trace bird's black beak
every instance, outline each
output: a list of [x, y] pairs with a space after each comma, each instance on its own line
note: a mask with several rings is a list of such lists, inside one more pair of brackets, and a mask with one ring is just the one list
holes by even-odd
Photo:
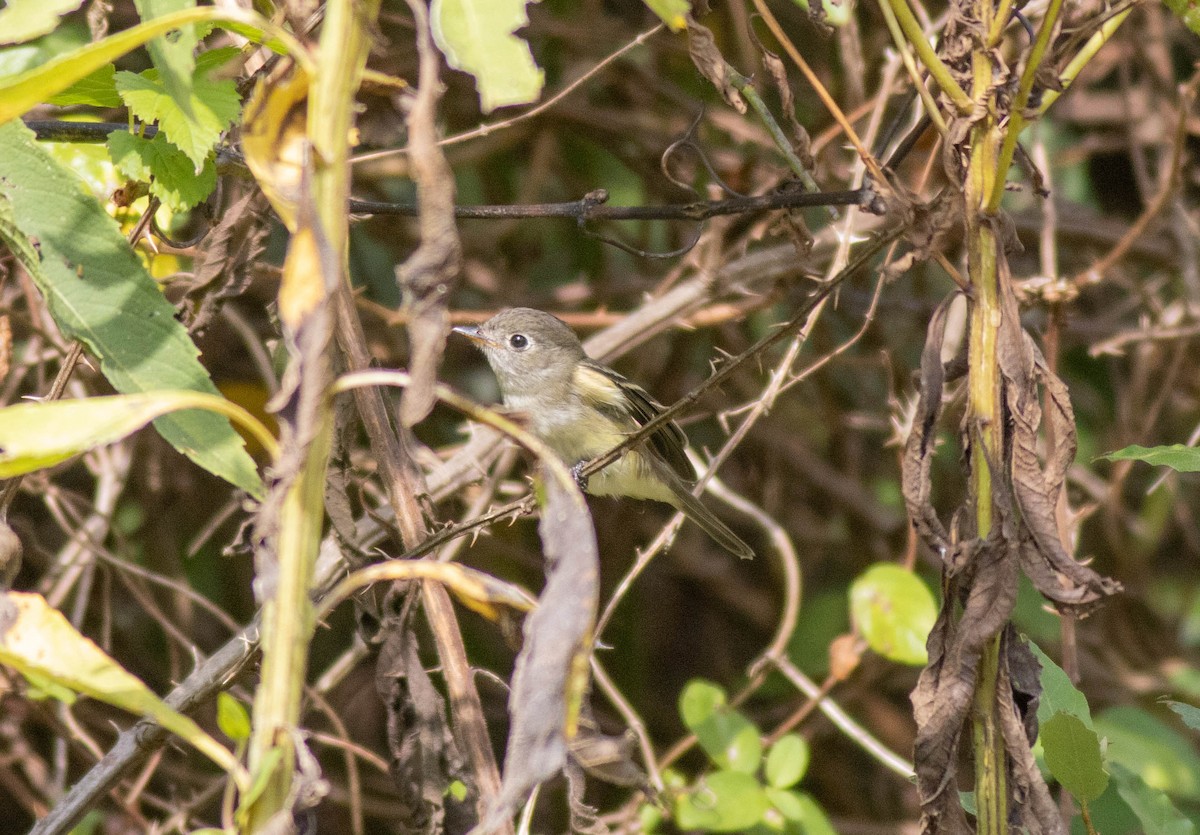
[[479, 326], [472, 325], [470, 326], [453, 326], [452, 331], [466, 337], [480, 347], [496, 347], [493, 341], [484, 336]]

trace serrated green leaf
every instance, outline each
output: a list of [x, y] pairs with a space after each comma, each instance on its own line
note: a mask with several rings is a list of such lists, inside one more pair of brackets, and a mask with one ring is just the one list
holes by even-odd
[[251, 734], [251, 726], [249, 714], [245, 707], [233, 696], [227, 692], [220, 691], [217, 698], [217, 720], [218, 726], [225, 735], [232, 740], [239, 743], [248, 740]]
[[1040, 679], [1041, 689], [1037, 714], [1039, 724], [1046, 722], [1057, 713], [1062, 712], [1077, 717], [1087, 728], [1093, 728], [1093, 722], [1087, 700], [1083, 693], [1077, 689], [1063, 670], [1032, 641], [1025, 641], [1042, 667]]
[[850, 607], [852, 620], [871, 649], [888, 659], [907, 664], [919, 665], [927, 662], [925, 643], [937, 617], [937, 606], [927, 586], [910, 571], [889, 562], [871, 566], [853, 582], [850, 588]]
[[450, 65], [475, 77], [483, 111], [487, 113], [498, 107], [536, 102], [544, 85], [544, 73], [537, 65], [526, 41], [513, 33], [527, 25], [526, 0], [433, 0], [430, 12], [434, 39]]
[[686, 28], [686, 16], [691, 10], [690, 0], [644, 0], [646, 6], [656, 15], [673, 31], [681, 31]]
[[683, 830], [702, 830], [712, 832], [742, 832], [762, 820], [770, 805], [762, 786], [749, 774], [733, 771], [718, 771], [703, 778], [694, 790], [677, 798], [675, 813], [677, 826]]
[[60, 106], [82, 105], [109, 108], [121, 106], [121, 100], [115, 87], [115, 67], [112, 63], [105, 66], [79, 80], [63, 91], [48, 98], [48, 103]]
[[0, 125], [17, 118], [39, 103], [70, 87], [74, 83], [143, 44], [150, 39], [183, 25], [200, 22], [219, 22], [225, 27], [258, 41], [278, 52], [288, 52], [307, 71], [312, 69], [311, 58], [289, 33], [252, 12], [239, 9], [206, 6], [190, 9], [124, 30], [107, 38], [59, 54], [44, 63], [16, 74], [0, 77]]
[[1166, 466], [1180, 472], [1200, 472], [1200, 448], [1176, 444], [1167, 446], [1143, 447], [1135, 444], [1100, 457], [1111, 461], [1129, 460], [1142, 461], [1157, 466]]
[[1050, 771], [1063, 787], [1084, 802], [1091, 802], [1103, 793], [1108, 783], [1108, 775], [1105, 771], [1098, 735], [1077, 717], [1068, 713], [1058, 712], [1040, 726], [1039, 737], [1044, 751], [1046, 764]]
[[1144, 835], [1193, 835], [1196, 826], [1176, 808], [1169, 797], [1161, 790], [1150, 786], [1136, 774], [1115, 763], [1111, 768], [1118, 793], [1141, 823]]
[[787, 734], [773, 744], [768, 753], [765, 766], [765, 777], [772, 787], [783, 789], [789, 788], [801, 780], [807, 769], [810, 757], [809, 745], [805, 739], [795, 734]]
[[216, 186], [216, 169], [211, 157], [205, 160], [203, 169], [197, 174], [191, 162], [185, 154], [160, 133], [151, 140], [125, 132], [115, 132], [109, 135], [107, 144], [114, 163], [122, 173], [131, 179], [149, 183], [151, 193], [159, 198], [171, 211], [181, 211], [191, 208], [206, 199]]
[[[193, 86], [195, 64], [194, 51], [198, 42], [195, 25], [189, 25], [151, 40], [146, 44], [154, 65], [159, 72], [164, 91], [184, 114], [194, 117]], [[174, 13], [191, 9], [195, 6], [195, 0], [133, 0], [141, 20], [148, 21]]]
[[239, 115], [241, 102], [235, 84], [230, 80], [207, 80], [202, 70], [197, 70], [188, 100], [190, 112], [182, 108], [168, 93], [161, 80], [147, 73], [118, 72], [115, 79], [117, 91], [134, 116], [145, 122], [156, 122], [161, 132], [193, 162], [196, 171], [200, 171], [223, 131], [227, 129]]
[[51, 32], [57, 27], [62, 16], [74, 11], [82, 5], [82, 0], [8, 0], [6, 7], [0, 10], [0, 43], [21, 43]]
[[[58, 325], [69, 338], [80, 339], [100, 361], [102, 372], [118, 391], [129, 393], [182, 389], [217, 394], [216, 388], [198, 359], [199, 352], [152, 277], [146, 271], [117, 226], [97, 201], [85, 193], [78, 177], [55, 162], [34, 140], [31, 131], [15, 122], [0, 126], [0, 236], [20, 259], [43, 294]], [[212, 413], [192, 411], [157, 418], [155, 428], [176, 448], [204, 468], [257, 496], [263, 489], [254, 464], [227, 418]]]

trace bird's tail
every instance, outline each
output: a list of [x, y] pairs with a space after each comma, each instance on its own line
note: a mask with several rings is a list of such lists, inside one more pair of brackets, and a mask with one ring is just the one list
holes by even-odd
[[752, 559], [755, 552], [708, 509], [699, 499], [692, 495], [687, 485], [677, 478], [671, 478], [669, 482], [677, 502], [675, 506], [700, 527], [715, 541], [731, 553], [742, 559]]

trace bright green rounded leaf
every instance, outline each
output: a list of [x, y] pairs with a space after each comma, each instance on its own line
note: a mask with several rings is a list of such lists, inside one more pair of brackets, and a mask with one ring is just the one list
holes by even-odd
[[679, 699], [679, 710], [685, 726], [694, 733], [698, 726], [709, 720], [715, 713], [726, 705], [728, 699], [723, 689], [714, 683], [700, 679], [694, 679], [686, 685]]
[[660, 808], [651, 803], [643, 803], [638, 810], [638, 822], [640, 826], [640, 832], [645, 833], [653, 833], [657, 831], [661, 824], [663, 819], [663, 813]]
[[872, 650], [890, 660], [906, 664], [923, 665], [927, 660], [925, 642], [937, 618], [937, 606], [927, 586], [911, 572], [889, 562], [872, 566], [854, 581], [850, 589], [850, 605], [853, 622]]
[[225, 691], [220, 691], [217, 697], [217, 720], [218, 726], [227, 737], [236, 742], [242, 742], [249, 739], [251, 732], [251, 725], [249, 715], [245, 707], [234, 697]]
[[539, 98], [544, 84], [544, 73], [537, 65], [526, 41], [513, 33], [527, 25], [526, 0], [433, 0], [430, 16], [434, 39], [450, 65], [475, 77], [482, 108], [485, 113], [502, 106], [531, 103]]
[[686, 16], [691, 10], [690, 0], [644, 0], [647, 7], [652, 11], [673, 31], [682, 31], [686, 26]]
[[748, 774], [755, 773], [762, 761], [763, 750], [760, 731], [754, 724], [740, 713], [730, 712], [716, 717], [710, 728], [715, 732], [709, 738], [709, 745], [705, 744], [704, 736], [698, 735], [702, 745], [717, 765]]
[[755, 778], [742, 772], [724, 770], [707, 775], [692, 792], [679, 796], [675, 810], [676, 824], [682, 830], [702, 830], [712, 832], [742, 832], [761, 821], [770, 807], [765, 791]]
[[805, 835], [837, 835], [837, 832], [822, 807], [809, 794], [801, 793], [799, 797], [802, 813], [800, 819]]
[[1044, 751], [1046, 764], [1050, 771], [1062, 786], [1082, 801], [1091, 802], [1100, 796], [1107, 786], [1109, 777], [1105, 771], [1098, 735], [1075, 715], [1059, 712], [1041, 725], [1039, 736]]
[[728, 707], [725, 693], [718, 685], [702, 680], [694, 680], [686, 686], [680, 698], [680, 713], [686, 726], [696, 735], [702, 748], [717, 766], [751, 774], [757, 770], [762, 758], [761, 735], [757, 727], [744, 716]]
[[795, 734], [787, 734], [779, 739], [771, 748], [767, 756], [765, 767], [765, 775], [768, 783], [773, 787], [783, 789], [789, 788], [798, 782], [806, 772], [810, 757], [809, 745], [803, 737]]
[[783, 831], [791, 835], [836, 835], [836, 831], [821, 808], [809, 794], [769, 787], [765, 791], [773, 809], [784, 819]]

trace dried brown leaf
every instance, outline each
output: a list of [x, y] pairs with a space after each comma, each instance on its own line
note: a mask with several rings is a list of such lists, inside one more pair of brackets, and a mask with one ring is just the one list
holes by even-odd
[[920, 537], [935, 553], [944, 558], [951, 547], [950, 538], [931, 502], [931, 481], [930, 472], [935, 446], [935, 431], [938, 418], [941, 413], [944, 373], [941, 355], [947, 316], [953, 295], [942, 302], [935, 310], [928, 325], [925, 344], [922, 352], [918, 401], [911, 431], [907, 440], [902, 466], [902, 489], [911, 523]]
[[[758, 37], [754, 27], [749, 27], [748, 31], [755, 45], [758, 49], [763, 66], [772, 80], [780, 96], [780, 109], [793, 136], [793, 150], [804, 165], [810, 171], [816, 163], [811, 154], [811, 139], [805, 127], [800, 124], [795, 114], [795, 100], [788, 78], [785, 64], [779, 56], [766, 48]], [[812, 6], [820, 7], [821, 3], [816, 3]]]
[[512, 813], [534, 786], [561, 770], [567, 761], [568, 743], [575, 735], [587, 680], [588, 662], [598, 605], [599, 556], [592, 519], [581, 492], [573, 484], [565, 485], [549, 473], [543, 483], [545, 498], [539, 528], [546, 562], [547, 582], [536, 609], [525, 621], [524, 644], [515, 665], [509, 702], [511, 721], [501, 792], [481, 829], [485, 832]]
[[[447, 723], [444, 699], [433, 685], [420, 660], [415, 637], [402, 616], [394, 613], [386, 617], [382, 626], [383, 639], [376, 670], [376, 686], [385, 706], [390, 771], [398, 791], [398, 798], [406, 813], [399, 821], [408, 831], [439, 831], [444, 827], [444, 806], [453, 772], [462, 774], [462, 764]], [[466, 802], [463, 809], [471, 809], [474, 803]]]
[[716, 45], [712, 31], [695, 20], [693, 16], [687, 15], [687, 33], [689, 54], [698, 71], [714, 85], [726, 102], [740, 114], [747, 113], [747, 105], [739, 92], [730, 80], [727, 63]]
[[[1048, 369], [1028, 334], [1020, 327], [1016, 302], [1008, 282], [1001, 283], [1005, 287], [997, 350], [1011, 432], [1011, 490], [1021, 514], [1021, 523], [1028, 536], [1021, 535], [1020, 559], [1028, 575], [1042, 594], [1060, 605], [1088, 607], [1121, 590], [1120, 584], [1075, 561], [1067, 551], [1068, 533], [1063, 529], [1057, 506], [1067, 471], [1077, 452], [1074, 417], [1065, 385]], [[1044, 469], [1038, 453], [1038, 432], [1044, 418], [1037, 391], [1039, 381], [1045, 390], [1050, 411], [1047, 437], [1053, 440]]]
[[[997, 712], [1009, 764], [1008, 780], [1010, 813], [1020, 820], [1022, 827], [1033, 835], [1062, 835], [1067, 831], [1060, 813], [1042, 776], [1032, 752], [1032, 741], [1029, 737], [1027, 717], [1013, 700], [1015, 690], [1010, 667], [1007, 660], [1001, 664], [997, 686]], [[1010, 626], [1006, 634], [1004, 659], [1018, 645], [1023, 646]], [[1036, 732], [1036, 716], [1033, 725]]]
[[248, 287], [253, 277], [252, 269], [260, 260], [266, 246], [269, 228], [263, 217], [268, 202], [259, 190], [252, 189], [234, 201], [223, 213], [219, 222], [204, 239], [194, 275], [182, 300], [184, 320], [191, 332], [202, 332], [208, 325], [224, 300], [238, 296]]

